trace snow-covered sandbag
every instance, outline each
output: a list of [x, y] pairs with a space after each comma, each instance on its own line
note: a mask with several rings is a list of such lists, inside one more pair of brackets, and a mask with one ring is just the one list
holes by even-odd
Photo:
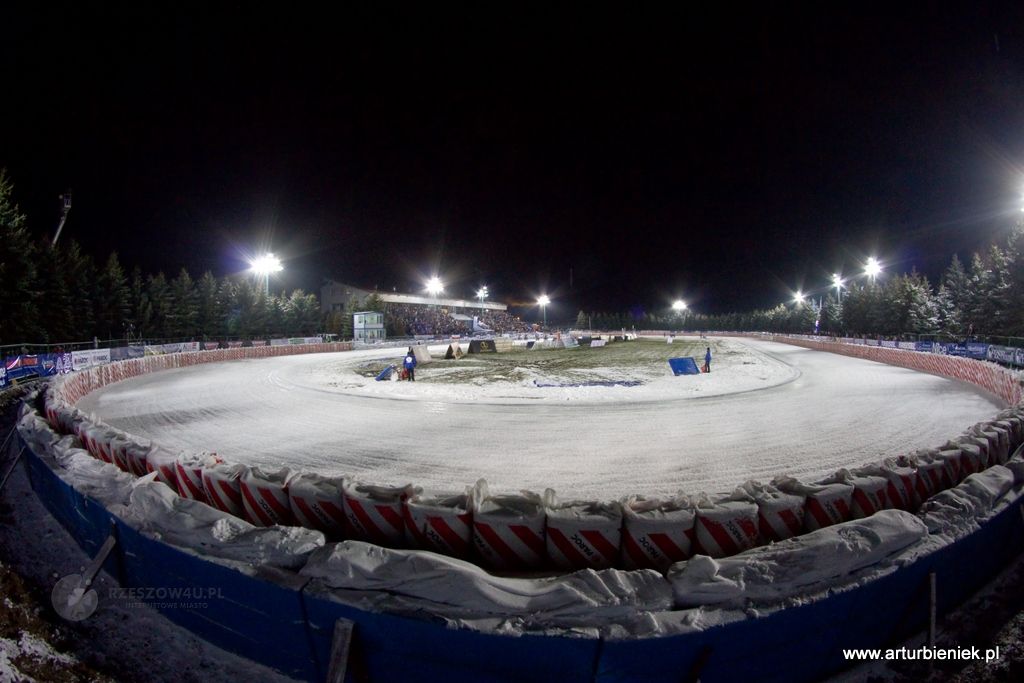
[[958, 448], [943, 448], [935, 455], [935, 459], [942, 463], [942, 480], [943, 484], [942, 489], [950, 488], [960, 483], [966, 475], [964, 471], [962, 462], [964, 457], [962, 451]]
[[1005, 466], [1014, 474], [1014, 484], [1017, 485], [1024, 483], [1024, 454], [1018, 454], [1009, 460]]
[[78, 492], [96, 499], [105, 506], [124, 505], [128, 503], [130, 492], [138, 480], [134, 477], [121, 471], [112, 464], [98, 460], [84, 450], [70, 449], [60, 463], [64, 469], [60, 476]]
[[203, 452], [187, 452], [179, 454], [175, 464], [180, 494], [184, 497], [210, 504], [205, 491], [203, 481], [203, 468], [214, 466], [222, 461], [215, 453]]
[[120, 433], [107, 425], [100, 423], [93, 423], [86, 431], [87, 440], [86, 443], [89, 451], [97, 458], [105, 462], [113, 464], [113, 459], [111, 449], [112, 440], [120, 436]]
[[467, 558], [472, 550], [472, 513], [469, 507], [469, 494], [438, 494], [426, 495], [422, 493], [416, 493], [407, 500], [404, 509], [406, 538], [409, 547], [437, 552], [454, 557]]
[[1024, 442], [1024, 418], [1018, 415], [1012, 414], [1007, 414], [1004, 412], [999, 415], [994, 423], [1004, 427], [1009, 431], [1009, 448], [1011, 453]]
[[918, 498], [916, 486], [917, 470], [908, 466], [901, 466], [892, 461], [887, 461], [880, 465], [870, 465], [852, 470], [856, 476], [883, 476], [889, 481], [886, 491], [887, 498], [893, 508], [910, 511], [915, 511], [920, 503]]
[[258, 528], [239, 518], [196, 501], [179, 496], [159, 482], [140, 483], [131, 493], [130, 504], [123, 517], [127, 523], [165, 542], [205, 555], [237, 561], [252, 566], [271, 566], [294, 570], [303, 566], [311, 552], [326, 545], [323, 533], [298, 527], [282, 527]]
[[44, 452], [49, 450], [53, 444], [60, 440], [60, 435], [53, 430], [45, 418], [34, 412], [29, 412], [19, 419], [17, 426], [20, 435], [36, 452]]
[[132, 438], [126, 434], [119, 432], [109, 442], [111, 462], [122, 471], [132, 473], [128, 460], [126, 450], [132, 442]]
[[149, 472], [156, 472], [157, 476], [157, 480], [165, 484], [178, 494], [179, 488], [177, 472], [177, 454], [161, 446], [154, 444], [152, 449], [148, 452], [146, 463]]
[[1005, 466], [996, 465], [980, 473], [973, 474], [956, 487], [939, 493], [926, 502], [919, 514], [932, 534], [948, 536], [952, 538], [958, 538], [974, 530], [979, 522], [990, 514], [998, 501], [1012, 489], [1015, 481], [1014, 473]]
[[474, 531], [473, 536], [474, 545], [487, 566], [499, 569], [537, 569], [546, 565], [545, 524], [545, 504], [553, 492], [543, 497], [534, 493], [525, 491], [518, 495], [491, 495], [485, 480], [479, 480], [473, 490], [472, 505]]
[[240, 488], [246, 519], [257, 526], [296, 525], [294, 517], [291, 512], [288, 494], [288, 479], [291, 471], [286, 467], [275, 471], [266, 471], [254, 465], [244, 471], [240, 479]]
[[706, 499], [698, 503], [695, 526], [698, 545], [701, 551], [708, 556], [717, 558], [733, 555], [753, 547], [759, 543], [758, 524], [758, 505], [751, 500], [729, 500], [713, 501]]
[[803, 533], [804, 529], [804, 514], [805, 499], [801, 496], [780, 491], [776, 486], [749, 481], [740, 488], [752, 498], [758, 507], [758, 530], [763, 541], [779, 541]]
[[546, 508], [546, 548], [551, 564], [561, 569], [577, 569], [588, 568], [601, 569], [611, 567], [618, 562], [621, 539], [622, 511], [619, 505], [594, 502], [578, 502], [556, 503]]
[[988, 438], [996, 464], [1005, 464], [1011, 454], [1009, 447], [1009, 431], [994, 422], [989, 422], [978, 426], [978, 433]]
[[897, 510], [884, 510], [868, 518], [841, 523], [777, 543], [752, 549], [736, 556], [716, 560], [700, 556], [673, 566], [667, 576], [672, 586], [677, 608], [711, 605], [722, 607], [741, 607], [780, 604], [792, 598], [827, 591], [845, 583], [857, 581], [862, 572], [885, 567], [888, 559], [928, 536], [926, 526], [911, 513]]
[[292, 513], [299, 525], [322, 531], [330, 539], [342, 539], [345, 533], [345, 517], [343, 495], [343, 477], [325, 477], [315, 473], [299, 473], [291, 478], [288, 483], [289, 502]]
[[152, 449], [152, 443], [146, 440], [132, 440], [125, 449], [125, 456], [128, 466], [128, 471], [136, 476], [145, 476], [149, 471], [147, 463], [149, 453]]
[[917, 468], [916, 487], [919, 499], [923, 501], [929, 498], [933, 495], [944, 489], [944, 466], [942, 461], [938, 460], [929, 460], [929, 456], [922, 456], [917, 462]]
[[781, 477], [772, 482], [784, 492], [805, 497], [805, 510], [804, 525], [807, 530], [811, 531], [850, 520], [852, 513], [851, 507], [854, 487], [846, 483], [805, 484], [791, 477]]
[[61, 438], [51, 446], [51, 452], [58, 465], [64, 468], [66, 459], [72, 452], [81, 451], [88, 453], [84, 449], [80, 441], [76, 436], [69, 434]]
[[681, 499], [666, 502], [633, 498], [623, 504], [623, 527], [622, 550], [624, 566], [628, 569], [640, 569], [649, 568], [664, 572], [671, 564], [688, 558], [692, 555], [695, 532], [696, 511], [688, 502]]
[[979, 449], [980, 457], [980, 471], [996, 464], [989, 440], [987, 438], [974, 434], [968, 434], [957, 439], [957, 443], [961, 445], [974, 445]]
[[870, 516], [882, 510], [893, 507], [887, 496], [887, 490], [890, 482], [884, 477], [876, 475], [852, 476], [846, 482], [854, 487], [851, 499], [851, 519], [862, 519]]
[[202, 469], [202, 480], [203, 488], [208, 504], [222, 511], [244, 519], [246, 515], [242, 500], [241, 485], [241, 477], [247, 469], [245, 465], [220, 462]]
[[671, 587], [659, 573], [649, 570], [628, 571], [587, 569], [563, 575], [543, 578], [505, 578], [495, 576], [469, 562], [437, 554], [384, 548], [356, 541], [345, 541], [314, 552], [299, 573], [322, 589], [373, 591], [381, 597], [374, 604], [388, 606], [393, 598], [404, 611], [432, 615], [448, 619], [498, 618], [504, 622], [511, 616], [517, 621], [528, 620], [541, 626], [557, 624], [559, 619], [585, 618], [588, 624], [634, 619], [637, 614], [666, 611], [672, 608]]
[[961, 440], [951, 442], [943, 449], [950, 448], [958, 448], [961, 452], [961, 470], [964, 479], [971, 474], [980, 472], [984, 470], [986, 466], [986, 459], [982, 451], [981, 447], [974, 443], [971, 443]]
[[405, 525], [403, 509], [406, 499], [416, 491], [411, 485], [396, 487], [377, 486], [345, 480], [343, 489], [344, 495], [344, 507], [349, 530], [355, 538], [380, 545], [400, 547], [405, 544]]

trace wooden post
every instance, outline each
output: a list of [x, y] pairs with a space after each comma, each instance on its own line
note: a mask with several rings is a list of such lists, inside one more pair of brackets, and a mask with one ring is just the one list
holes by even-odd
[[329, 667], [327, 675], [327, 683], [344, 683], [347, 670], [352, 634], [355, 623], [345, 619], [338, 619], [335, 623], [329, 660]]

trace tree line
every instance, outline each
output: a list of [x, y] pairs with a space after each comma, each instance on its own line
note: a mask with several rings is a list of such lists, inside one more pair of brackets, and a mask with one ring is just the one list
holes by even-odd
[[308, 335], [322, 331], [322, 322], [318, 298], [299, 289], [282, 296], [266, 295], [261, 284], [248, 277], [226, 277], [217, 279], [208, 271], [195, 280], [184, 267], [170, 280], [163, 272], [145, 275], [136, 266], [129, 275], [114, 252], [100, 265], [73, 240], [63, 241], [56, 246], [29, 233], [26, 217], [12, 200], [12, 186], [5, 172], [0, 169], [0, 345], [27, 343], [62, 343], [98, 339], [205, 339]]
[[813, 333], [817, 327], [820, 334], [901, 338], [913, 338], [923, 335], [960, 339], [969, 337], [983, 339], [1017, 338], [1024, 345], [1024, 224], [1017, 224], [1004, 245], [992, 244], [982, 253], [974, 253], [967, 266], [955, 255], [937, 283], [933, 285], [925, 276], [915, 271], [881, 277], [873, 281], [851, 283], [838, 294], [834, 289], [799, 304], [781, 304], [773, 308], [720, 315], [667, 312], [578, 313], [576, 326], [581, 329], [643, 329], [729, 331], [757, 331], [787, 333]]

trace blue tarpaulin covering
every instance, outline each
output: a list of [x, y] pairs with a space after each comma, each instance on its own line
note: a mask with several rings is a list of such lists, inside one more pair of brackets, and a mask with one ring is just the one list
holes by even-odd
[[383, 381], [389, 379], [392, 373], [395, 369], [395, 365], [392, 365], [387, 367], [376, 377], [376, 381]]
[[680, 358], [669, 358], [668, 362], [674, 374], [677, 375], [701, 374], [694, 358], [690, 357], [682, 357]]

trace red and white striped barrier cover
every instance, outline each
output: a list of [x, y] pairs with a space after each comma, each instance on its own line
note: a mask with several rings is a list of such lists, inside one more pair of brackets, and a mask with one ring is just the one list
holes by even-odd
[[469, 507], [469, 496], [465, 494], [425, 496], [417, 493], [407, 500], [404, 509], [406, 537], [409, 546], [418, 549], [428, 550], [451, 556], [465, 559], [470, 555], [472, 548], [472, 513]]
[[791, 477], [781, 477], [776, 480], [777, 487], [786, 493], [805, 496], [805, 513], [804, 522], [806, 530], [811, 531], [851, 520], [852, 511], [853, 485], [846, 483], [805, 484]]
[[246, 517], [254, 525], [263, 527], [276, 525], [295, 526], [295, 520], [291, 512], [287, 484], [290, 473], [288, 468], [268, 472], [258, 467], [254, 466], [245, 470], [240, 479], [240, 490]]
[[944, 448], [937, 453], [935, 457], [942, 465], [942, 488], [945, 489], [951, 488], [957, 485], [963, 480], [966, 475], [963, 466], [963, 454], [960, 448]]
[[546, 564], [545, 525], [546, 521], [545, 498], [530, 492], [524, 492], [520, 495], [490, 495], [486, 482], [482, 480], [475, 485], [472, 496], [473, 536], [474, 545], [486, 565], [497, 569], [540, 569]]
[[153, 448], [148, 452], [146, 463], [148, 471], [157, 473], [156, 480], [164, 483], [177, 493], [180, 493], [178, 484], [177, 469], [177, 454], [164, 448], [154, 444]]
[[102, 424], [93, 423], [85, 428], [86, 444], [88, 450], [95, 457], [105, 462], [113, 464], [113, 459], [111, 451], [111, 441], [119, 435], [116, 431], [107, 426]]
[[766, 487], [754, 495], [754, 499], [758, 507], [758, 529], [763, 541], [781, 541], [804, 533], [805, 498], [801, 496], [780, 491], [778, 489]]
[[246, 514], [242, 500], [241, 485], [241, 478], [247, 469], [245, 465], [224, 463], [219, 463], [202, 469], [202, 481], [204, 491], [211, 506], [245, 520]]
[[200, 453], [180, 453], [176, 463], [176, 469], [180, 496], [209, 504], [209, 500], [206, 494], [203, 481], [203, 468], [214, 466], [223, 461], [214, 453], [202, 452]]
[[917, 472], [916, 485], [919, 498], [922, 502], [944, 489], [943, 484], [944, 467], [942, 462], [938, 460], [929, 461], [924, 458], [920, 458], [917, 463]]
[[346, 524], [343, 495], [343, 477], [326, 477], [313, 473], [301, 473], [292, 477], [288, 483], [289, 504], [294, 517], [301, 526], [322, 531], [330, 540], [340, 539], [345, 536]]
[[946, 447], [954, 447], [960, 450], [961, 454], [961, 469], [964, 479], [971, 474], [983, 471], [986, 467], [986, 459], [981, 449], [977, 444], [959, 439], [957, 442], [953, 442]]
[[546, 508], [546, 547], [549, 559], [554, 566], [562, 569], [609, 568], [618, 563], [621, 540], [622, 512], [620, 505], [591, 502], [573, 502]]
[[756, 546], [759, 542], [758, 525], [758, 508], [755, 502], [728, 500], [714, 503], [709, 506], [702, 505], [697, 508], [696, 537], [699, 547], [709, 556], [715, 558], [731, 556]]
[[684, 507], [655, 500], [632, 500], [625, 504], [622, 544], [623, 565], [629, 569], [654, 569], [664, 572], [674, 563], [692, 557], [695, 532], [696, 511], [691, 507]]
[[350, 531], [355, 538], [380, 545], [395, 547], [401, 547], [405, 541], [404, 505], [406, 500], [415, 490], [409, 485], [402, 487], [386, 487], [369, 485], [346, 481], [344, 485], [344, 507]]
[[868, 475], [859, 477], [853, 477], [846, 482], [851, 484], [854, 488], [851, 500], [851, 519], [860, 519], [868, 517], [881, 510], [890, 508], [892, 505], [888, 498], [887, 493], [889, 482], [885, 477]]
[[969, 444], [977, 447], [980, 455], [980, 471], [997, 464], [988, 439], [977, 435], [967, 434], [957, 439], [957, 443], [962, 445]]
[[112, 462], [122, 471], [131, 473], [131, 467], [128, 461], [127, 450], [134, 442], [132, 438], [123, 433], [118, 433], [115, 437], [110, 440], [109, 445]]

